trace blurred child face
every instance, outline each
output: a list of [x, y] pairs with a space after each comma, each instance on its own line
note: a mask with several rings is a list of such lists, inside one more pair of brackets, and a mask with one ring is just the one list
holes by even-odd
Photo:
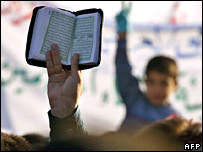
[[146, 80], [145, 80], [147, 88], [146, 95], [149, 100], [153, 105], [158, 106], [162, 106], [167, 104], [167, 101], [170, 95], [175, 91], [177, 84], [177, 82], [171, 77], [165, 74], [159, 73], [161, 72], [154, 71], [150, 71], [148, 75]]

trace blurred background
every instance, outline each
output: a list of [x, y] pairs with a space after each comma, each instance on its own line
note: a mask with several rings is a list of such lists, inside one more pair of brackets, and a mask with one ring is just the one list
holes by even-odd
[[[103, 27], [101, 64], [96, 68], [85, 70], [83, 72], [84, 87], [83, 94], [80, 100], [81, 117], [89, 134], [99, 135], [109, 131], [115, 131], [119, 128], [125, 117], [126, 111], [125, 107], [117, 91], [115, 79], [115, 67], [114, 60], [116, 48], [117, 34], [116, 36], [115, 16], [121, 9], [121, 1], [115, 1], [43, 1], [1, 1], [1, 131], [22, 135], [28, 133], [36, 132], [48, 136], [49, 134], [49, 125], [47, 112], [50, 109], [47, 94], [47, 76], [46, 69], [27, 65], [25, 58], [25, 52], [28, 30], [34, 7], [42, 5], [56, 7], [74, 11], [91, 8], [101, 8], [104, 13], [104, 22]], [[180, 70], [179, 78], [179, 86], [175, 94], [171, 95], [171, 103], [176, 108], [187, 118], [202, 122], [202, 1], [132, 1], [132, 10], [130, 16], [130, 32], [128, 38], [129, 41], [128, 46], [129, 51], [128, 56], [133, 67], [133, 74], [140, 78], [140, 86], [144, 91], [145, 87], [142, 81], [144, 68], [149, 58], [157, 54], [165, 54], [171, 56], [176, 59]]]

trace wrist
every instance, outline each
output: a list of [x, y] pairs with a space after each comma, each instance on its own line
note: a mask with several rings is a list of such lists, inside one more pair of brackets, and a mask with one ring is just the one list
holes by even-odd
[[53, 109], [52, 107], [51, 112], [51, 114], [55, 117], [60, 118], [64, 118], [72, 116], [76, 109], [70, 110], [63, 110]]
[[118, 34], [120, 40], [121, 39], [126, 39], [127, 33], [128, 32], [122, 32]]

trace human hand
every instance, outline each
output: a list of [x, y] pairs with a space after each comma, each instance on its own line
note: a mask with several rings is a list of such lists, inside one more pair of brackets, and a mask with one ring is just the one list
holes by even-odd
[[126, 7], [123, 1], [122, 2], [122, 8], [121, 12], [119, 12], [116, 16], [117, 29], [117, 33], [119, 34], [123, 32], [127, 32], [129, 23], [129, 19], [127, 18], [129, 18], [129, 14], [131, 10], [132, 4], [133, 3], [129, 3], [128, 7], [127, 5]]
[[61, 65], [60, 56], [57, 45], [52, 43], [51, 50], [50, 52], [49, 49], [46, 53], [46, 60], [48, 76], [49, 77], [48, 82], [48, 94], [49, 102], [51, 109], [51, 114], [56, 117], [63, 118], [67, 117], [73, 114], [73, 113], [75, 109], [78, 105], [78, 101], [82, 93], [82, 73], [79, 69], [78, 66], [79, 54], [74, 54], [71, 60], [71, 70], [63, 70]]

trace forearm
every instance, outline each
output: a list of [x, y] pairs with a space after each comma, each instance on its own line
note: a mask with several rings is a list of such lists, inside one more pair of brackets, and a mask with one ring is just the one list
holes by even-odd
[[123, 32], [118, 34], [117, 47], [115, 60], [116, 66], [116, 72], [117, 76], [118, 76], [123, 73], [125, 73], [125, 75], [131, 75], [131, 67], [128, 60], [127, 51], [127, 37], [126, 39], [127, 33], [125, 32]]
[[139, 87], [138, 81], [136, 77], [132, 75], [131, 71], [132, 69], [131, 65], [129, 63], [127, 53], [127, 38], [126, 40], [127, 33], [125, 32], [118, 34], [118, 38], [116, 55], [115, 59], [116, 67], [116, 80], [119, 92], [120, 93], [123, 100], [127, 106], [131, 104], [136, 101], [132, 101], [131, 97], [135, 95], [136, 95], [137, 99], [139, 97], [141, 93]]
[[82, 120], [80, 118], [80, 114], [79, 109], [76, 109], [74, 114], [72, 116], [64, 118], [60, 118], [56, 117], [51, 114], [51, 111], [48, 112], [49, 119], [50, 131], [50, 136], [51, 142], [59, 141], [71, 136], [78, 135], [82, 135], [87, 134], [87, 133], [84, 128]]

